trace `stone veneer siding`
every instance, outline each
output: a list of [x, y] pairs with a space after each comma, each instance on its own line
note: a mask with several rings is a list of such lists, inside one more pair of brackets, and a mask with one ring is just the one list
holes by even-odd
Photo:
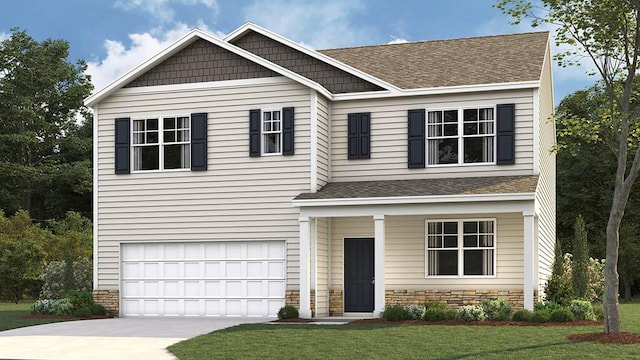
[[119, 316], [119, 290], [93, 290], [92, 294], [94, 302], [103, 305], [106, 309], [109, 316]]
[[376, 91], [385, 90], [380, 87], [367, 81], [301, 52], [263, 35], [252, 31], [232, 42], [237, 46], [314, 81], [318, 83], [333, 93], [344, 93], [357, 92]]
[[[300, 299], [299, 290], [286, 290], [285, 297], [285, 305], [290, 305], [294, 306], [299, 309]], [[315, 317], [315, 290], [310, 290], [310, 305], [312, 313], [312, 317]]]
[[133, 87], [167, 85], [244, 79], [272, 77], [281, 76], [275, 72], [215, 45], [205, 40], [199, 39], [174, 55], [130, 82], [124, 87]]

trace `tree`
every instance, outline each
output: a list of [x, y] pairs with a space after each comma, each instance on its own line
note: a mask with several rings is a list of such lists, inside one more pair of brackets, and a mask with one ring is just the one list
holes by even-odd
[[86, 65], [81, 61], [74, 65], [68, 61], [69, 45], [66, 41], [48, 39], [38, 43], [24, 31], [14, 28], [10, 38], [0, 42], [0, 208], [11, 214], [20, 209], [28, 210], [35, 219], [61, 218], [67, 210], [74, 209], [90, 215], [91, 193], [91, 135], [89, 122], [77, 123], [80, 118], [89, 119], [89, 111], [83, 104], [83, 99], [91, 93], [92, 87], [89, 77], [85, 75]]
[[39, 277], [43, 268], [45, 255], [43, 246], [48, 233], [36, 225], [32, 224], [29, 214], [25, 211], [19, 211], [11, 218], [7, 218], [0, 211], [0, 296], [18, 303], [26, 293], [33, 293], [38, 287]]
[[637, 146], [633, 131], [638, 122], [638, 113], [631, 109], [632, 99], [637, 95], [634, 91], [634, 81], [638, 70], [640, 49], [640, 0], [540, 0], [541, 8], [536, 10], [531, 2], [526, 0], [499, 0], [496, 6], [504, 12], [514, 17], [514, 23], [518, 23], [524, 18], [530, 18], [534, 27], [543, 22], [556, 24], [555, 43], [571, 45], [572, 49], [554, 56], [564, 66], [573, 65], [577, 57], [586, 56], [591, 59], [600, 77], [608, 105], [596, 124], [599, 137], [608, 144], [616, 159], [613, 194], [606, 229], [606, 261], [604, 299], [604, 333], [620, 333], [620, 325], [618, 295], [619, 281], [617, 268], [619, 249], [619, 231], [631, 190], [640, 170], [640, 150]]
[[587, 271], [589, 258], [588, 251], [587, 234], [584, 221], [581, 215], [577, 217], [575, 224], [575, 231], [573, 251], [573, 262], [572, 283], [574, 294], [577, 298], [586, 299], [589, 287], [588, 275]]
[[636, 224], [623, 224], [620, 230], [620, 254], [618, 264], [621, 286], [624, 290], [624, 300], [631, 301], [631, 288], [635, 281], [640, 279], [640, 242], [638, 229]]

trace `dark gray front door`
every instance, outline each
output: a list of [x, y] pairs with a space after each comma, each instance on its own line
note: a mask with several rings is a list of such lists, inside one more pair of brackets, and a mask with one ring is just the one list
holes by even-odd
[[374, 239], [370, 238], [346, 238], [344, 241], [344, 271], [345, 281], [344, 312], [373, 312], [374, 306]]

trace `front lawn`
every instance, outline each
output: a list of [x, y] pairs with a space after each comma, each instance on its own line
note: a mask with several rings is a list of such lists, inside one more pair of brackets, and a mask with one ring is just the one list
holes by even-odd
[[[567, 358], [590, 359], [615, 358], [634, 358], [640, 353], [640, 345], [628, 345], [577, 343], [566, 340], [566, 335], [602, 331], [602, 326], [556, 326], [528, 326], [524, 327], [510, 326], [399, 326], [380, 324], [351, 324], [339, 326], [289, 324], [248, 324], [190, 339], [171, 346], [169, 350], [182, 360], [209, 358], [236, 359], [451, 359], [486, 359]], [[640, 304], [621, 304], [622, 331], [640, 333]]]
[[0, 303], [0, 331], [29, 326], [63, 321], [76, 320], [69, 318], [28, 318], [24, 317], [31, 314], [30, 309], [32, 303], [21, 303], [17, 304], [13, 303]]

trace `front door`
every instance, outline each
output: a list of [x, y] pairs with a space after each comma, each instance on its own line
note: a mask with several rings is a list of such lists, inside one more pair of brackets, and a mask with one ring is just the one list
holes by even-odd
[[348, 238], [344, 240], [344, 271], [345, 281], [344, 312], [373, 312], [374, 308], [374, 239], [370, 238]]

